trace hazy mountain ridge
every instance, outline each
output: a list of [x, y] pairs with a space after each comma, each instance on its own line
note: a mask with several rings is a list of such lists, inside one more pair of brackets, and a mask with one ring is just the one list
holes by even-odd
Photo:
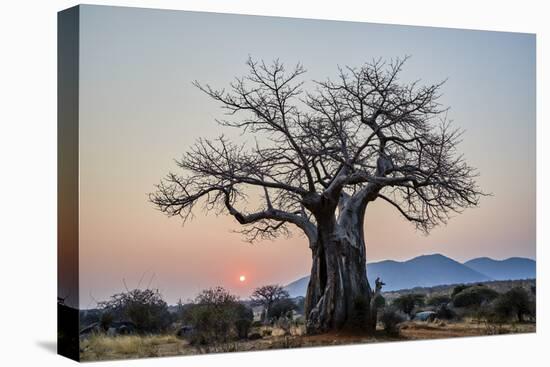
[[532, 278], [536, 278], [536, 262], [530, 259], [517, 257], [514, 257], [503, 260], [496, 260], [486, 257], [469, 260], [463, 264], [470, 268], [486, 275], [496, 280], [521, 279]]
[[[459, 262], [440, 254], [419, 256], [403, 262], [388, 260], [367, 264], [367, 273], [371, 283], [379, 276], [385, 284], [383, 291], [392, 291], [417, 287], [428, 287], [446, 284], [481, 282], [496, 280], [509, 280], [535, 278], [536, 261], [529, 259], [516, 257], [503, 260], [496, 260], [485, 257], [472, 259], [464, 263]], [[285, 288], [291, 296], [304, 296], [308, 285], [309, 275], [288, 284]]]

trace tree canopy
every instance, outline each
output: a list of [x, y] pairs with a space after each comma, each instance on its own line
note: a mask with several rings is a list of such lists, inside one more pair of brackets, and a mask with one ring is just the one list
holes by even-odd
[[[196, 205], [202, 201], [206, 209], [230, 213], [243, 227], [242, 231], [249, 240], [272, 238], [289, 231], [289, 225], [298, 226], [313, 243], [317, 235], [316, 226], [322, 214], [345, 210], [352, 197], [354, 203], [364, 203], [378, 199], [385, 201], [421, 230], [427, 232], [439, 223], [445, 223], [451, 214], [477, 204], [481, 193], [475, 182], [476, 172], [455, 149], [463, 134], [447, 118], [447, 108], [439, 103], [441, 83], [422, 85], [420, 81], [406, 82], [400, 80], [400, 74], [407, 58], [388, 61], [375, 60], [360, 66], [339, 68], [336, 78], [313, 82], [314, 88], [306, 89], [302, 79], [306, 71], [300, 63], [289, 69], [277, 60], [269, 64], [248, 59], [248, 75], [235, 79], [227, 89], [216, 89], [207, 84], [193, 83], [202, 91], [222, 105], [227, 117], [217, 122], [223, 126], [239, 129], [253, 139], [243, 144], [237, 144], [222, 136], [213, 140], [202, 138], [176, 162], [181, 171], [168, 174], [150, 195], [150, 200], [163, 212], [170, 216], [180, 216], [185, 220], [191, 216]], [[241, 208], [254, 187], [261, 192], [263, 204], [257, 210], [247, 211]]]

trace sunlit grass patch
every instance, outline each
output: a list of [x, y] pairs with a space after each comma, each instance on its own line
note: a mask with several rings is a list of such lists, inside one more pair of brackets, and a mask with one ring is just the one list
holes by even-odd
[[90, 336], [90, 338], [81, 342], [81, 346], [84, 351], [83, 359], [110, 359], [127, 358], [154, 357], [163, 355], [167, 345], [174, 345], [174, 349], [178, 349], [178, 344], [182, 343], [175, 335], [159, 335], [141, 336], [137, 335], [115, 336], [116, 337], [98, 334]]

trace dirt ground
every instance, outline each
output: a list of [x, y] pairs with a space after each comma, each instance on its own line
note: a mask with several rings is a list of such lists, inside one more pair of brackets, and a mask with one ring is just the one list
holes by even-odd
[[470, 322], [436, 322], [432, 323], [422, 322], [406, 322], [401, 325], [401, 332], [399, 336], [393, 337], [388, 336], [380, 328], [374, 336], [355, 335], [348, 333], [330, 333], [310, 336], [300, 335], [301, 331], [294, 331], [292, 335], [282, 335], [274, 328], [272, 334], [257, 340], [239, 341], [231, 342], [209, 347], [199, 347], [191, 346], [186, 340], [177, 338], [172, 335], [134, 336], [127, 336], [111, 337], [103, 335], [95, 335], [88, 339], [81, 341], [81, 360], [87, 361], [155, 357], [227, 352], [293, 348], [382, 342], [431, 339], [505, 334], [528, 333], [535, 332], [537, 326], [533, 323], [511, 324], [496, 325], [469, 321]]

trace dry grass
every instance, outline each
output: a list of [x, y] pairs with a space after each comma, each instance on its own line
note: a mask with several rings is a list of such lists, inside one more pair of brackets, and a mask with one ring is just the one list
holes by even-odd
[[111, 337], [106, 335], [96, 334], [81, 342], [81, 349], [84, 351], [80, 354], [83, 360], [102, 360], [132, 358], [155, 357], [170, 355], [185, 354], [184, 351], [187, 343], [172, 335], [154, 335], [146, 336], [132, 335]]
[[[521, 324], [517, 323], [498, 325], [468, 321], [458, 322], [435, 322], [431, 323], [410, 321], [402, 324], [400, 337], [388, 337], [382, 330], [378, 330], [375, 336], [369, 336], [343, 332], [338, 332], [316, 335], [300, 335], [305, 331], [298, 327], [292, 329], [290, 335], [281, 335], [276, 328], [263, 327], [252, 330], [265, 336], [261, 339], [257, 340], [237, 341], [221, 344], [197, 347], [191, 346], [188, 342], [173, 335], [161, 335], [139, 336], [135, 335], [110, 337], [105, 335], [94, 335], [85, 340], [81, 341], [81, 360], [87, 361], [153, 357], [228, 352], [307, 347], [381, 342], [475, 336], [502, 334], [535, 332], [536, 325], [532, 323]], [[261, 332], [269, 328], [269, 332]]]

